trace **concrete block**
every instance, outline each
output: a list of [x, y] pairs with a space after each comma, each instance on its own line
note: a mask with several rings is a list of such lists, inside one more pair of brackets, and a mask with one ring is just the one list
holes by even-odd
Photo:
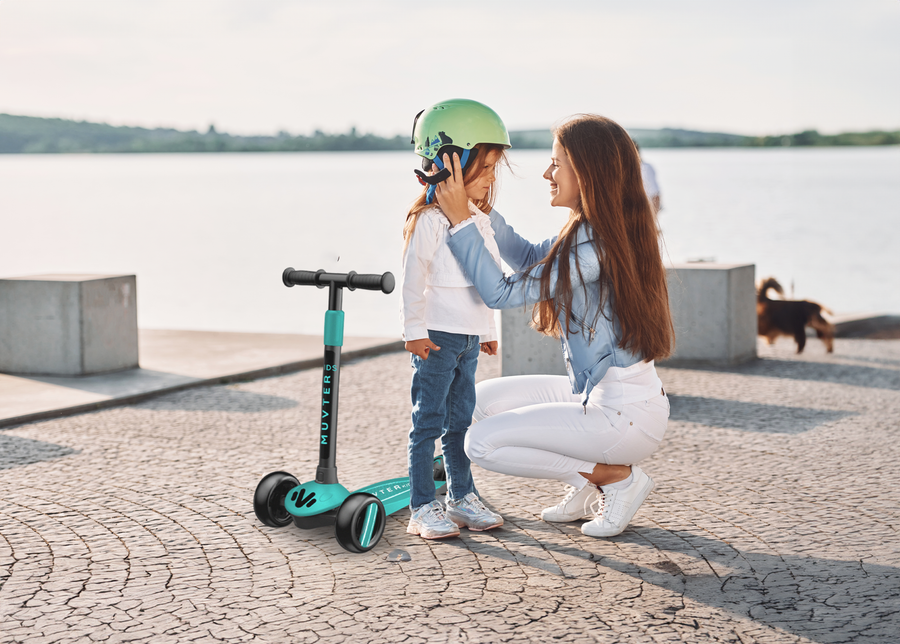
[[509, 309], [500, 311], [501, 322], [500, 331], [501, 376], [536, 374], [566, 375], [566, 371], [559, 340], [539, 333], [530, 327], [532, 306], [526, 308]]
[[674, 265], [667, 269], [669, 298], [676, 335], [676, 352], [664, 363], [669, 366], [684, 364], [730, 365], [757, 358], [757, 326], [755, 276], [755, 265], [746, 264], [688, 263]]
[[[755, 277], [755, 266], [751, 264], [688, 263], [675, 265], [667, 269], [669, 298], [676, 334], [676, 349], [674, 355], [663, 363], [670, 366], [685, 365], [726, 365], [740, 363], [757, 357], [757, 331]], [[558, 340], [539, 334], [530, 327], [531, 307], [501, 311], [501, 372], [503, 376], [533, 374], [566, 375], [565, 367]]]
[[0, 372], [37, 375], [78, 376], [138, 367], [138, 344], [136, 302], [136, 279], [134, 275], [57, 275], [53, 274], [0, 279]]

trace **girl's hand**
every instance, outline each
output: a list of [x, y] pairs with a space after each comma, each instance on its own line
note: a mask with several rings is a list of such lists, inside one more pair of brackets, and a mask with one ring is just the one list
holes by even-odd
[[431, 350], [435, 350], [439, 351], [440, 347], [436, 345], [428, 338], [405, 342], [405, 349], [410, 352], [426, 361]]
[[488, 342], [484, 342], [480, 343], [480, 348], [481, 352], [485, 353], [492, 356], [497, 355], [498, 343], [497, 341], [492, 341]]
[[460, 160], [458, 154], [454, 152], [452, 162], [447, 153], [443, 155], [444, 166], [451, 169], [452, 173], [450, 177], [437, 185], [435, 193], [437, 202], [452, 227], [467, 219], [471, 216], [468, 207], [468, 197], [466, 193]]

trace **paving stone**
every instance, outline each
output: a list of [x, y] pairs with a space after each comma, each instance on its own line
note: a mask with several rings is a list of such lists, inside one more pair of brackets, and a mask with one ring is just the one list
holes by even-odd
[[[265, 473], [283, 468], [306, 480], [315, 474], [318, 371], [175, 393], [136, 405], [14, 427], [0, 434], [0, 642], [133, 641], [174, 642], [482, 642], [893, 642], [900, 631], [900, 547], [897, 494], [900, 457], [900, 341], [837, 340], [833, 355], [813, 343], [798, 357], [789, 342], [760, 346], [761, 361], [728, 369], [659, 369], [673, 405], [669, 428], [660, 449], [642, 464], [658, 486], [624, 534], [604, 541], [583, 536], [575, 524], [547, 524], [539, 512], [564, 494], [561, 483], [511, 478], [474, 468], [483, 498], [506, 518], [504, 529], [430, 543], [405, 533], [407, 512], [389, 517], [382, 542], [371, 552], [356, 556], [341, 549], [329, 530], [274, 529], [259, 524], [252, 511], [252, 490]], [[349, 489], [405, 473], [411, 371], [405, 353], [346, 363], [343, 369], [338, 465], [341, 480]], [[482, 359], [479, 379], [498, 376], [498, 360]], [[412, 560], [393, 563], [384, 559], [394, 548], [408, 552]]]

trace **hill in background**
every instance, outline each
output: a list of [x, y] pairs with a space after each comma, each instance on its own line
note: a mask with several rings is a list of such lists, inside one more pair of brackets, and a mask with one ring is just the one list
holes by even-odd
[[[118, 127], [100, 123], [0, 114], [0, 153], [135, 153], [214, 152], [410, 150], [409, 138], [400, 135], [390, 138], [358, 133], [355, 128], [344, 134], [330, 134], [318, 131], [310, 135], [292, 135], [284, 131], [274, 136], [237, 136], [218, 132], [212, 125], [206, 133], [162, 128]], [[665, 128], [661, 129], [630, 129], [630, 133], [642, 147], [743, 147], [865, 145], [885, 145], [900, 144], [900, 131], [888, 132], [882, 131], [825, 135], [810, 131], [787, 135], [760, 137]], [[552, 133], [548, 130], [510, 131], [512, 146], [521, 149], [549, 149], [552, 142]]]
[[[751, 138], [745, 136], [732, 134], [704, 132], [670, 128], [660, 129], [647, 129], [629, 128], [628, 132], [641, 147], [653, 148], [662, 147], [730, 147], [747, 145]], [[527, 131], [510, 132], [511, 141], [514, 147], [527, 148], [551, 148], [553, 137], [549, 130], [529, 130]]]
[[218, 132], [211, 125], [207, 133], [161, 128], [119, 127], [96, 123], [0, 114], [0, 153], [93, 153], [226, 152], [358, 150], [376, 150], [409, 149], [409, 142], [405, 137], [384, 138], [369, 134], [360, 135], [353, 128], [348, 134], [326, 134], [318, 131], [310, 136], [293, 136], [287, 133], [281, 133], [275, 136], [236, 136]]

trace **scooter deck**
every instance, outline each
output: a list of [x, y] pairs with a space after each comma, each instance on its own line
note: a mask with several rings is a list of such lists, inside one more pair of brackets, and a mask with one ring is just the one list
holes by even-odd
[[[285, 499], [285, 507], [295, 518], [307, 518], [324, 514], [337, 509], [351, 493], [368, 493], [379, 499], [384, 506], [386, 515], [392, 514], [408, 506], [410, 501], [410, 483], [408, 477], [400, 477], [372, 484], [351, 492], [339, 484], [323, 485], [314, 481], [301, 484], [290, 491]], [[436, 491], [444, 486], [445, 481], [434, 481]]]
[[[325, 484], [313, 480], [296, 486], [288, 492], [284, 500], [284, 507], [294, 518], [296, 524], [301, 528], [306, 524], [322, 525], [322, 520], [307, 521], [313, 517], [327, 514], [333, 516], [335, 512], [352, 493], [365, 493], [373, 495], [381, 501], [387, 516], [409, 506], [410, 499], [410, 482], [408, 477], [399, 477], [375, 483], [356, 490], [352, 492], [339, 483]], [[443, 471], [443, 457], [439, 456], [434, 459], [435, 475]], [[442, 480], [434, 480], [435, 490], [439, 490], [447, 484]]]
[[[390, 515], [400, 510], [409, 506], [410, 500], [410, 482], [408, 477], [401, 477], [380, 482], [359, 489], [354, 492], [368, 493], [377, 497], [382, 503], [385, 509], [386, 514]], [[445, 481], [434, 481], [435, 489], [438, 490], [445, 485]]]

